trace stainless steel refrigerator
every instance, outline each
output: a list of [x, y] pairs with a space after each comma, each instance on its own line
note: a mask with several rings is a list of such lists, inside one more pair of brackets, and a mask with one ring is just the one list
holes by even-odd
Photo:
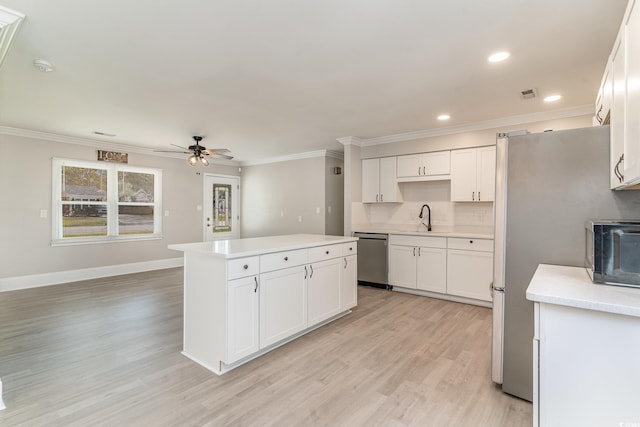
[[531, 401], [533, 389], [532, 372], [533, 304], [525, 298], [526, 288], [540, 263], [584, 267], [585, 247], [585, 221], [592, 219], [636, 219], [640, 217], [640, 191], [610, 191], [609, 186], [609, 126], [597, 127], [532, 134], [517, 132], [497, 136], [497, 157], [495, 215], [495, 228], [492, 377], [494, 381], [501, 384], [504, 392]]

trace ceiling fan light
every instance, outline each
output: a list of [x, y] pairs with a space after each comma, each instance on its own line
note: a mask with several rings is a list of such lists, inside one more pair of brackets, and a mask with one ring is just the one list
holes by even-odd
[[209, 161], [204, 157], [200, 157], [200, 159], [201, 163], [205, 166], [208, 166], [209, 165]]
[[197, 164], [198, 160], [197, 156], [194, 154], [192, 154], [188, 159], [189, 164], [193, 166], [195, 166]]

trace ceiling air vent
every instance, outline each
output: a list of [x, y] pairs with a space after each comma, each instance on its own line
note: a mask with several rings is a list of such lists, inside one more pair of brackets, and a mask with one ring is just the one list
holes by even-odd
[[535, 98], [537, 95], [535, 89], [529, 89], [521, 91], [521, 97], [526, 100]]
[[1, 66], [6, 56], [15, 35], [21, 23], [25, 17], [25, 15], [0, 6], [0, 66]]

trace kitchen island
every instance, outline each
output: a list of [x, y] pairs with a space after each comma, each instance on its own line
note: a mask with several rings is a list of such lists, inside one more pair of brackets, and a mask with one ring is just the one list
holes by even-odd
[[184, 252], [184, 323], [183, 354], [216, 374], [220, 375], [265, 353], [348, 313], [357, 303], [357, 238], [336, 236], [299, 234], [291, 235], [169, 245], [170, 249]]
[[558, 266], [540, 264], [537, 269], [526, 292], [527, 299], [534, 301], [533, 378], [534, 425], [640, 425], [639, 394], [640, 370], [640, 289], [592, 283], [585, 268]]

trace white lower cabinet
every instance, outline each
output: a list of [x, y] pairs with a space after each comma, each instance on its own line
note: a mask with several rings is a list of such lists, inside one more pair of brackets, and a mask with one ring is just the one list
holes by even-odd
[[253, 276], [228, 281], [227, 308], [227, 325], [229, 332], [227, 335], [227, 352], [226, 363], [232, 363], [245, 357], [259, 350], [259, 309], [258, 276]]
[[307, 326], [307, 279], [309, 272], [308, 266], [299, 266], [265, 273], [260, 275], [260, 327], [260, 348], [264, 348], [300, 331], [304, 330]]
[[399, 235], [389, 235], [389, 282], [395, 287], [420, 290], [485, 302], [491, 302], [490, 287], [493, 277], [493, 240]]
[[341, 258], [337, 258], [312, 264], [309, 267], [310, 270], [308, 282], [308, 324], [315, 324], [327, 319], [341, 312], [341, 288], [340, 284], [341, 272]]
[[418, 289], [442, 293], [446, 292], [446, 238], [438, 237], [404, 236], [391, 235], [389, 243], [389, 277], [391, 285], [413, 289]]
[[341, 271], [341, 277], [340, 281], [341, 285], [341, 306], [342, 310], [347, 310], [357, 305], [357, 257], [353, 255], [342, 257], [343, 265]]
[[476, 299], [484, 301], [491, 301], [491, 293], [490, 289], [493, 278], [493, 241], [485, 239], [473, 239], [449, 238], [447, 254], [447, 292], [452, 295]]

